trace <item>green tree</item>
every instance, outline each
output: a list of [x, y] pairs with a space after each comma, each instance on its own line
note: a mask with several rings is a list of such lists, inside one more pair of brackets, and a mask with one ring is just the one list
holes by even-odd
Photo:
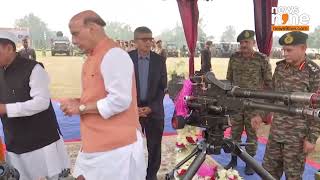
[[[182, 26], [182, 25], [177, 23], [175, 27], [172, 29], [167, 29], [163, 31], [162, 32], [159, 36], [155, 37], [158, 39], [161, 39], [162, 41], [176, 44], [178, 48], [181, 48], [182, 46], [187, 44], [186, 41], [183, 27]], [[204, 30], [205, 25], [204, 24], [202, 19], [200, 17], [198, 25], [198, 41], [200, 42], [204, 42], [208, 39], [207, 35]], [[213, 39], [213, 36], [210, 36], [211, 39]]]
[[15, 20], [15, 25], [13, 25], [17, 28], [28, 28], [29, 30], [33, 46], [36, 48], [40, 48], [49, 47], [50, 41], [50, 40], [54, 35], [54, 33], [48, 29], [47, 24], [40, 19], [40, 18], [36, 16], [32, 13], [31, 13], [27, 15], [26, 14], [23, 18]]
[[215, 38], [212, 36], [210, 36], [208, 37], [206, 32], [204, 30], [206, 25], [204, 23], [202, 18], [199, 19], [198, 28], [198, 40], [199, 42], [203, 42], [203, 43], [209, 39], [212, 40]]
[[172, 29], [167, 29], [163, 31], [162, 32], [159, 36], [155, 37], [158, 39], [160, 39], [164, 42], [168, 43], [172, 43], [176, 44], [177, 48], [182, 47], [183, 44], [186, 44], [186, 42], [183, 27], [177, 23], [175, 27]]
[[106, 22], [106, 25], [105, 30], [108, 35], [109, 36], [114, 39], [117, 40], [117, 39], [122, 40], [132, 40], [133, 38], [133, 32], [130, 26], [130, 25], [124, 23], [118, 22]]
[[281, 47], [279, 43], [279, 41], [280, 37], [278, 36], [273, 36], [272, 48], [273, 47]]
[[227, 26], [225, 31], [222, 33], [221, 40], [219, 41], [224, 42], [235, 42], [235, 38], [236, 32], [234, 26], [228, 25], [230, 26]]
[[317, 26], [313, 32], [309, 33], [308, 42], [307, 40], [308, 47], [313, 48], [318, 48], [319, 50], [320, 46], [320, 26]]

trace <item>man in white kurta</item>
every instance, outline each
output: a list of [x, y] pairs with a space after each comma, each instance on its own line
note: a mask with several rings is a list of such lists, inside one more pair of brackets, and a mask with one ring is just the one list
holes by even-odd
[[[5, 135], [4, 139], [7, 146], [6, 161], [19, 171], [21, 180], [36, 180], [40, 178], [47, 178], [47, 180], [57, 180], [61, 172], [65, 169], [70, 168], [69, 158], [62, 139], [53, 109], [51, 104], [49, 88], [49, 76], [42, 66], [33, 60], [27, 61], [16, 53], [15, 45], [16, 39], [14, 34], [7, 32], [0, 32], [0, 64], [1, 68], [0, 83], [1, 88], [0, 99], [0, 113]], [[31, 127], [32, 129], [27, 129], [30, 127], [20, 127], [19, 123], [28, 123], [29, 119], [31, 124], [38, 125], [38, 122], [50, 122], [48, 126], [52, 124], [55, 127], [46, 127], [46, 123], [41, 127]], [[53, 132], [53, 139], [46, 138], [50, 132], [40, 131], [47, 128]], [[26, 101], [18, 99], [22, 97], [28, 97]], [[38, 141], [42, 144], [31, 144]], [[10, 90], [9, 93], [5, 91], [5, 88]], [[17, 128], [22, 128], [22, 132], [16, 129]], [[3, 103], [6, 101], [11, 103]], [[28, 137], [35, 137], [31, 139]], [[28, 67], [30, 70], [28, 73]], [[48, 119], [44, 117], [50, 117]], [[20, 74], [22, 72], [25, 74]]]

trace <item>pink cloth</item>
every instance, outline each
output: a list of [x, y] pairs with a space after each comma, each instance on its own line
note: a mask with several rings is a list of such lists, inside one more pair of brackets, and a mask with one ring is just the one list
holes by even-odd
[[186, 117], [188, 114], [188, 110], [186, 102], [184, 99], [185, 96], [190, 96], [192, 93], [192, 82], [188, 79], [189, 80], [185, 80], [183, 84], [183, 87], [179, 93], [175, 100], [175, 106], [176, 114], [177, 116], [181, 116]]
[[197, 175], [201, 177], [213, 177], [216, 175], [218, 168], [217, 170], [217, 166], [211, 166], [203, 164], [202, 164], [197, 172]]

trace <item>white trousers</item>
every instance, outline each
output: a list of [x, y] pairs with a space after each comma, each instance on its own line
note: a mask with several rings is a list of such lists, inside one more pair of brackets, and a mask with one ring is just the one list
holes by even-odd
[[50, 180], [55, 180], [62, 171], [64, 169], [70, 168], [70, 161], [62, 137], [59, 140], [42, 148], [26, 153], [20, 154], [16, 154], [12, 152], [6, 152], [6, 161], [19, 171], [20, 175], [20, 180], [38, 180], [45, 177]]
[[74, 173], [74, 177], [79, 177], [77, 176], [83, 175], [86, 180], [141, 180], [145, 179], [146, 175], [146, 163], [144, 153], [144, 148], [143, 141], [141, 133], [137, 129], [137, 141], [132, 144], [109, 151], [106, 152], [90, 153], [79, 152], [76, 161]]

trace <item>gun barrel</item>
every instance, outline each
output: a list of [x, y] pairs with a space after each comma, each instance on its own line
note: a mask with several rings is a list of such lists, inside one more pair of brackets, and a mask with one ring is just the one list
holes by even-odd
[[220, 106], [216, 106], [212, 105], [204, 106], [203, 104], [199, 103], [191, 102], [187, 102], [188, 107], [195, 109], [201, 109], [206, 108], [214, 112], [219, 113], [220, 113], [224, 112], [224, 108]]
[[310, 117], [317, 120], [320, 120], [320, 109], [304, 108], [288, 106], [277, 105], [273, 104], [261, 103], [248, 100], [247, 101], [243, 101], [243, 105], [246, 107], [269, 111], [276, 112], [284, 113], [292, 115], [299, 115], [305, 117]]
[[320, 99], [319, 95], [314, 93], [294, 92], [289, 93], [285, 92], [274, 92], [270, 91], [254, 90], [242, 89], [238, 87], [233, 87], [233, 89], [227, 93], [227, 94], [235, 97], [254, 98], [262, 99], [275, 100], [280, 100], [285, 102], [298, 103], [308, 103], [312, 105], [319, 104], [320, 104]]
[[197, 101], [201, 101], [209, 103], [209, 102], [212, 103], [216, 103], [217, 101], [217, 100], [210, 97], [206, 97], [194, 96], [184, 96], [184, 100], [188, 102]]
[[203, 105], [199, 103], [187, 102], [188, 107], [196, 109], [200, 109], [204, 106]]

